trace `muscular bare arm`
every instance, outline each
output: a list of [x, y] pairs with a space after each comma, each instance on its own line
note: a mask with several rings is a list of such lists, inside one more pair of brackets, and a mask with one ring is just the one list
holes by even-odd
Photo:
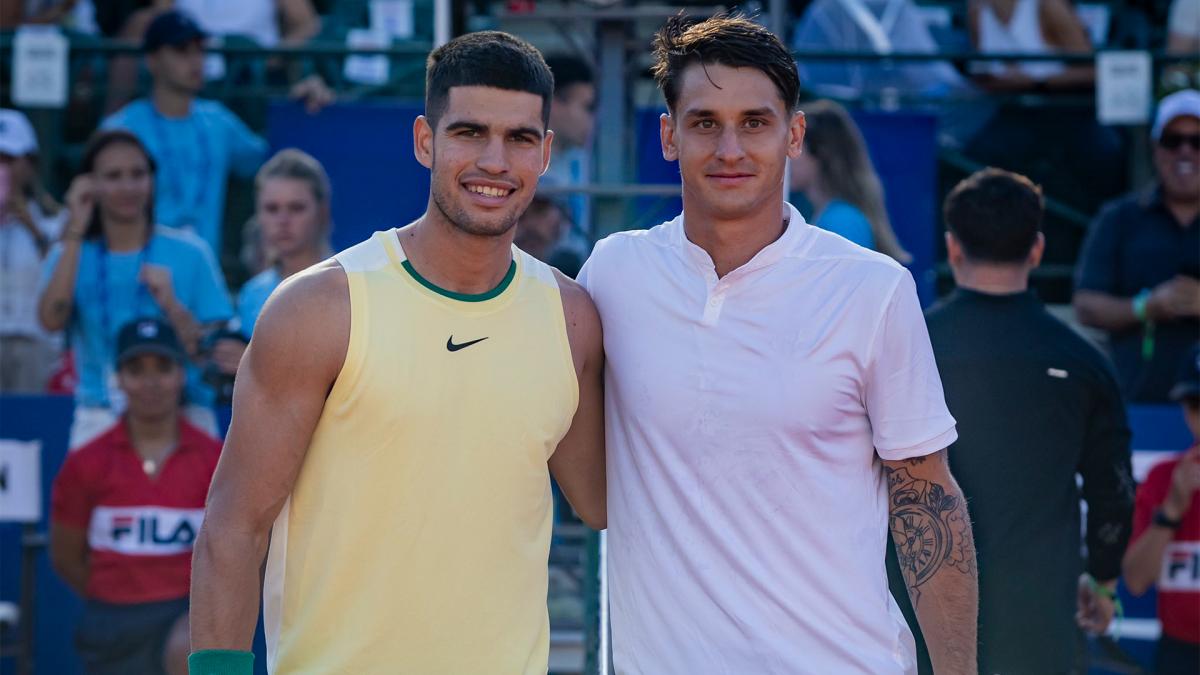
[[332, 260], [285, 281], [268, 302], [258, 322], [237, 379], [232, 422], [208, 497], [205, 519], [194, 550], [190, 617], [192, 650], [219, 649], [250, 650], [258, 611], [260, 592], [259, 571], [266, 552], [270, 529], [293, 487], [329, 391], [345, 359], [350, 329], [349, 297], [345, 273]]
[[606, 527], [606, 491], [603, 400], [603, 378], [604, 360], [602, 331], [598, 313], [591, 299], [580, 285], [557, 272], [569, 339], [579, 387], [579, 403], [571, 426], [549, 461], [549, 467], [570, 503], [586, 524], [599, 531]]
[[976, 557], [970, 521], [962, 493], [949, 471], [945, 449], [932, 455], [904, 460], [882, 461], [888, 485], [892, 536], [909, 593], [928, 647], [934, 671], [939, 675], [976, 673], [978, 597]]

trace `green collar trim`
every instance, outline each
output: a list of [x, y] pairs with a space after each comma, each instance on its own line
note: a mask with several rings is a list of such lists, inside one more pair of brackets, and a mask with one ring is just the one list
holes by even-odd
[[516, 275], [517, 266], [514, 258], [506, 274], [496, 287], [486, 292], [478, 294], [468, 294], [460, 293], [441, 288], [419, 274], [406, 258], [401, 264], [404, 269], [422, 286], [437, 294], [450, 299], [465, 302], [481, 302], [493, 299], [500, 295], [510, 286]]

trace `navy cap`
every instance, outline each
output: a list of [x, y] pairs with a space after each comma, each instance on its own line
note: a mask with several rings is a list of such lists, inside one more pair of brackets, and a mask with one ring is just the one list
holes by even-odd
[[159, 15], [151, 22], [144, 35], [142, 46], [143, 52], [153, 52], [165, 46], [178, 46], [199, 40], [204, 40], [209, 36], [196, 22], [185, 13], [175, 10], [170, 10]]
[[169, 323], [157, 318], [141, 318], [127, 324], [118, 332], [116, 363], [118, 367], [129, 359], [146, 354], [154, 354], [167, 357], [182, 363], [185, 358], [185, 354], [173, 328]]
[[1200, 396], [1200, 344], [1190, 350], [1182, 364], [1175, 383], [1169, 394], [1170, 398], [1175, 401]]

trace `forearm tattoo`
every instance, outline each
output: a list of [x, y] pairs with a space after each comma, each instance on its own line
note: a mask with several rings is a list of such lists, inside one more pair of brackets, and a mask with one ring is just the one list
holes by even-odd
[[[918, 603], [921, 595], [920, 587], [944, 568], [949, 568], [972, 577], [976, 576], [975, 558], [969, 517], [959, 497], [947, 494], [944, 486], [938, 483], [912, 477], [906, 468], [895, 469], [884, 465], [889, 491], [890, 529], [897, 551], [900, 566], [914, 604]], [[905, 461], [910, 467], [923, 463], [926, 458], [913, 458]]]

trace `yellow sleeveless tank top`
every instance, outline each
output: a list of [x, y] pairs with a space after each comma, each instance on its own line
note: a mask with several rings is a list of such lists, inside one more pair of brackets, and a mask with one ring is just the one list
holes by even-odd
[[570, 425], [579, 397], [557, 281], [549, 267], [513, 247], [514, 264], [503, 282], [490, 293], [468, 296], [444, 291], [422, 278], [406, 259], [395, 230], [382, 232], [336, 256], [348, 277], [351, 307], [350, 339], [345, 362], [328, 397], [292, 493], [273, 527], [264, 583], [264, 616], [271, 673], [459, 675], [545, 674], [548, 666], [547, 561], [552, 523], [552, 504], [547, 461]]

